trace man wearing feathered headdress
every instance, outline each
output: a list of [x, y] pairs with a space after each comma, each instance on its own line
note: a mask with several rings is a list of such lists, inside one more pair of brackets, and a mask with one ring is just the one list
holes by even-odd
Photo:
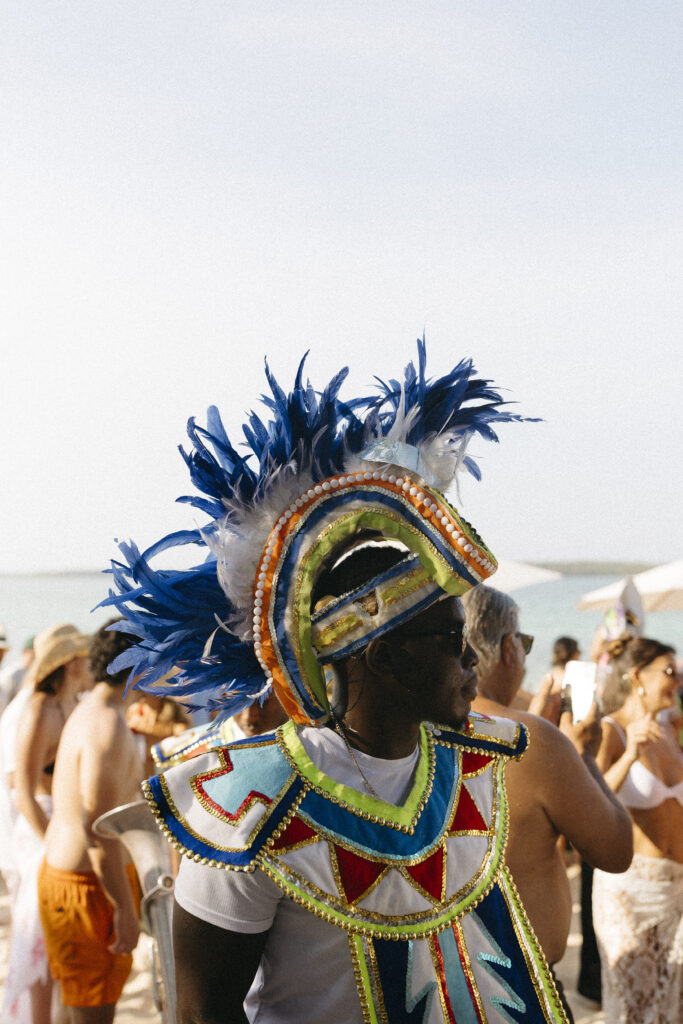
[[[177, 880], [174, 937], [180, 1019], [184, 1022], [387, 1022], [546, 1022], [567, 1020], [553, 981], [504, 861], [508, 822], [503, 768], [524, 753], [528, 733], [516, 722], [471, 714], [477, 658], [467, 638], [460, 596], [495, 572], [496, 560], [476, 532], [443, 496], [460, 466], [479, 475], [465, 448], [472, 434], [495, 440], [494, 424], [518, 420], [466, 359], [438, 381], [426, 378], [424, 343], [418, 342], [418, 367], [408, 364], [403, 382], [388, 381], [370, 398], [341, 401], [342, 371], [320, 395], [302, 381], [302, 366], [287, 396], [268, 372], [272, 396], [264, 399], [270, 419], [251, 415], [244, 430], [251, 457], [238, 456], [213, 408], [205, 430], [189, 422], [195, 450], [184, 457], [203, 497], [187, 499], [211, 517], [207, 528], [171, 535], [143, 554], [124, 544], [125, 561], [112, 564], [116, 590], [108, 601], [122, 609], [139, 643], [111, 667], [128, 668], [149, 687], [175, 664], [181, 670], [161, 691], [232, 714], [274, 689], [289, 719], [273, 733], [225, 745], [219, 731], [192, 745], [196, 755], [148, 781], [144, 790], [163, 831], [184, 855]], [[205, 545], [209, 557], [189, 572], [154, 571], [149, 559], [175, 543]]]

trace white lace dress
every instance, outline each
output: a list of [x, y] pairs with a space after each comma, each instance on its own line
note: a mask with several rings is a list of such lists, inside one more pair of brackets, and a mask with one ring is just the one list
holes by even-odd
[[652, 858], [636, 854], [628, 870], [620, 874], [611, 874], [596, 870], [594, 874], [593, 915], [602, 968], [602, 993], [605, 1024], [681, 1024], [683, 1020], [683, 865], [666, 859]]

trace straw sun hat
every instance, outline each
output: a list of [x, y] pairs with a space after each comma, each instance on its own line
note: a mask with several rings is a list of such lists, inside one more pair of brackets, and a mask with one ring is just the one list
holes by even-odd
[[34, 643], [35, 657], [29, 669], [30, 678], [34, 688], [56, 669], [66, 664], [76, 657], [88, 656], [91, 638], [79, 632], [73, 625], [65, 624], [48, 628], [36, 636]]

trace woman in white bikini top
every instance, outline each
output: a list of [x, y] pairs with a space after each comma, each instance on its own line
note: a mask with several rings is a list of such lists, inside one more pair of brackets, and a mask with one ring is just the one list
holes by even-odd
[[610, 648], [616, 674], [625, 692], [624, 702], [613, 714], [602, 719], [602, 743], [596, 759], [608, 784], [629, 810], [634, 822], [634, 852], [650, 857], [663, 857], [683, 863], [683, 756], [673, 729], [667, 721], [658, 722], [656, 716], [674, 705], [676, 689], [679, 683], [673, 649], [656, 641], [640, 638], [633, 638], [626, 641], [615, 641]]
[[[632, 764], [624, 781], [618, 792], [619, 797], [625, 807], [636, 809], [647, 809], [657, 807], [668, 799], [675, 799], [683, 806], [683, 777], [677, 784], [667, 785], [643, 763], [636, 759]], [[621, 739], [625, 750], [628, 743], [627, 735], [620, 724], [612, 716], [605, 716], [601, 721], [613, 726]]]
[[[612, 703], [613, 713], [602, 720], [602, 743], [596, 759], [608, 784], [628, 808], [633, 824], [634, 854], [631, 866], [622, 874], [594, 873], [593, 916], [601, 963], [603, 1016], [606, 1024], [678, 1024], [683, 1020], [683, 756], [671, 721], [661, 714], [673, 706], [679, 680], [671, 647], [643, 637], [612, 642], [609, 649], [614, 669], [611, 681], [622, 687], [621, 696]], [[610, 697], [609, 686], [605, 688], [605, 705]]]

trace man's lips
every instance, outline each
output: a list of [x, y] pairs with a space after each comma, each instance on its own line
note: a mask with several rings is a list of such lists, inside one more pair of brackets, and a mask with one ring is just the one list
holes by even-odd
[[467, 697], [471, 702], [475, 699], [478, 693], [477, 685], [478, 681], [476, 674], [473, 670], [464, 677], [463, 695]]

